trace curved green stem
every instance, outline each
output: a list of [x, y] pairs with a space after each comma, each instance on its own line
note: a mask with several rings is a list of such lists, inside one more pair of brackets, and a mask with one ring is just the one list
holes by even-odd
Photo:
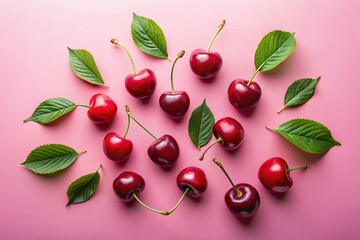
[[250, 79], [247, 84], [247, 86], [251, 86], [250, 85], [256, 75], [259, 71], [260, 67], [259, 69], [257, 69]]
[[173, 75], [174, 67], [176, 63], [179, 58], [183, 58], [182, 57], [185, 53], [185, 51], [183, 50], [179, 52], [172, 65], [171, 72], [171, 86], [172, 94], [174, 94], [175, 93], [173, 81]]
[[130, 118], [134, 121], [142, 128], [151, 136], [157, 141], [159, 139], [155, 136], [149, 131], [139, 122], [131, 115], [129, 106], [127, 104], [125, 107], [127, 113]]
[[131, 119], [129, 115], [130, 114], [126, 114], [128, 115], [127, 122], [127, 127], [125, 132], [123, 136], [124, 139], [127, 135], [129, 130], [130, 124], [130, 119]]
[[236, 196], [240, 198], [242, 196], [242, 192], [237, 189], [235, 184], [233, 182], [228, 174], [220, 161], [216, 158], [214, 158], [213, 161], [216, 165], [218, 165], [223, 172], [226, 176], [231, 184], [236, 194]]
[[121, 46], [125, 51], [127, 54], [130, 60], [134, 73], [135, 74], [137, 74], [137, 70], [132, 57], [130, 53], [124, 44], [120, 43], [117, 39], [111, 39], [111, 43], [113, 43], [113, 44]]
[[187, 189], [186, 187], [186, 189], [179, 200], [176, 204], [171, 210], [167, 211], [168, 215], [175, 211], [182, 201], [189, 191], [191, 190], [189, 186]]
[[296, 170], [303, 169], [303, 170], [307, 169], [308, 166], [306, 165], [302, 165], [304, 166], [294, 167], [296, 168], [291, 168], [287, 169], [287, 172], [290, 172]]
[[210, 149], [215, 145], [222, 141], [222, 139], [220, 136], [216, 141], [211, 144], [202, 154], [199, 158], [200, 162], [201, 161], [204, 159], [205, 155], [209, 149]]
[[169, 211], [164, 211], [155, 209], [148, 206], [139, 199], [135, 192], [133, 192], [132, 195], [136, 200], [138, 202], [144, 207], [149, 210], [156, 213], [163, 215], [169, 215], [168, 212]]
[[221, 24], [219, 26], [217, 30], [211, 40], [207, 48], [207, 52], [209, 52], [212, 45], [215, 39], [224, 26], [226, 22], [224, 19]]
[[83, 104], [76, 104], [76, 106], [88, 108], [90, 108], [90, 106]]

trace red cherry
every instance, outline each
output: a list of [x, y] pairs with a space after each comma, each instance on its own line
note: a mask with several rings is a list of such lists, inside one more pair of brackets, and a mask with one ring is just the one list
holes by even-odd
[[183, 116], [187, 111], [189, 107], [190, 103], [190, 99], [188, 95], [185, 91], [175, 91], [174, 89], [173, 78], [173, 73], [175, 64], [179, 58], [181, 58], [185, 53], [185, 51], [181, 51], [177, 56], [172, 65], [171, 74], [171, 87], [172, 91], [169, 91], [165, 92], [160, 96], [159, 101], [160, 106], [165, 113], [170, 117], [175, 118], [179, 118]]
[[148, 150], [148, 154], [151, 160], [158, 165], [164, 168], [169, 168], [173, 166], [174, 166], [178, 159], [180, 154], [180, 150], [178, 144], [174, 138], [172, 136], [168, 135], [164, 135], [158, 139], [149, 146]]
[[221, 138], [221, 145], [227, 150], [232, 150], [236, 149], [240, 147], [243, 141], [244, 137], [244, 130], [242, 126], [238, 121], [233, 118], [229, 117], [225, 117], [219, 120], [214, 124], [213, 131], [214, 136], [218, 139]]
[[105, 137], [103, 141], [103, 150], [106, 156], [111, 160], [121, 163], [125, 162], [129, 157], [133, 149], [133, 145], [131, 141], [127, 139], [124, 138], [118, 134], [114, 132], [109, 132]]
[[126, 171], [122, 173], [113, 181], [113, 189], [115, 193], [119, 198], [125, 202], [129, 202], [133, 200], [134, 198], [134, 194], [137, 194], [143, 191], [145, 187], [145, 182], [143, 178], [138, 174], [134, 172], [128, 171]]
[[201, 79], [211, 81], [217, 74], [220, 70], [222, 66], [223, 61], [222, 58], [219, 53], [216, 52], [206, 51], [202, 49], [196, 49], [191, 53], [190, 60], [190, 65], [193, 72]]
[[154, 92], [155, 91], [156, 83], [156, 77], [153, 71], [149, 69], [144, 69], [138, 72], [134, 63], [133, 59], [125, 45], [121, 43], [116, 39], [111, 39], [111, 43], [120, 46], [124, 49], [128, 56], [132, 66], [133, 70], [134, 73], [129, 75], [125, 78], [125, 86], [127, 90], [133, 97], [145, 100], [150, 98]]
[[249, 110], [254, 108], [260, 100], [262, 91], [260, 87], [256, 82], [252, 82], [248, 85], [249, 81], [238, 79], [239, 80], [235, 80], [229, 85], [228, 92], [228, 98], [230, 102], [233, 106], [241, 111], [244, 111]]
[[178, 174], [177, 179], [177, 185], [180, 189], [184, 191], [189, 188], [190, 189], [188, 193], [188, 195], [192, 196], [193, 197], [197, 197], [201, 196], [202, 193], [206, 191], [207, 187], [207, 179], [204, 171], [201, 169], [197, 167], [191, 166], [193, 167], [188, 167], [184, 169]]
[[230, 212], [241, 220], [248, 219], [255, 215], [260, 205], [260, 197], [258, 191], [251, 185], [246, 183], [234, 184], [230, 177], [221, 163], [217, 158], [214, 158], [213, 161], [221, 169], [228, 179], [232, 186], [232, 188], [227, 191], [225, 195], [225, 202]]
[[200, 157], [199, 160], [203, 160], [205, 155], [209, 149], [210, 149], [215, 145], [219, 143], [227, 150], [234, 150], [240, 147], [243, 141], [244, 137], [244, 130], [241, 124], [236, 120], [230, 117], [224, 117], [216, 122], [214, 125], [213, 129], [213, 133], [217, 140], [208, 147], [203, 153]]
[[260, 197], [258, 192], [252, 185], [245, 183], [239, 183], [241, 184], [236, 184], [236, 188], [240, 194], [238, 195], [234, 188], [229, 189], [225, 195], [225, 202], [230, 212], [235, 216], [241, 219], [253, 217], [257, 211], [260, 205]]
[[162, 109], [169, 117], [176, 118], [181, 118], [187, 111], [189, 107], [190, 103], [190, 99], [187, 93], [183, 91], [176, 91], [173, 93], [169, 91], [168, 91], [166, 92], [165, 92], [160, 96], [159, 103]]
[[220, 70], [222, 66], [222, 59], [219, 53], [210, 51], [213, 42], [218, 34], [224, 26], [225, 24], [225, 20], [223, 20], [221, 24], [218, 28], [216, 32], [210, 42], [208, 47], [206, 51], [201, 49], [197, 49], [192, 52], [189, 60], [192, 71], [200, 78], [206, 81], [210, 81], [214, 79], [214, 78]]
[[284, 193], [288, 191], [293, 185], [293, 181], [290, 175], [290, 171], [301, 169], [306, 169], [307, 165], [289, 169], [287, 162], [283, 159], [279, 157], [274, 157], [269, 159], [262, 164], [259, 169], [258, 174], [259, 179], [263, 186], [271, 192], [276, 193]]
[[134, 118], [130, 112], [130, 108], [126, 105], [126, 111], [129, 117], [130, 118], [134, 121], [150, 135], [156, 140], [149, 146], [148, 150], [148, 154], [151, 160], [155, 163], [164, 168], [169, 168], [175, 165], [179, 157], [180, 151], [177, 141], [171, 136], [166, 134], [159, 138], [158, 138], [149, 131], [139, 122]]
[[150, 98], [153, 94], [155, 90], [156, 84], [156, 77], [153, 71], [149, 69], [143, 69], [137, 73], [128, 75], [125, 80], [125, 86], [127, 90], [133, 97], [141, 99], [146, 99]]
[[87, 113], [89, 118], [97, 124], [107, 124], [114, 120], [117, 110], [117, 106], [113, 100], [108, 96], [104, 94], [96, 94], [90, 98], [89, 109]]

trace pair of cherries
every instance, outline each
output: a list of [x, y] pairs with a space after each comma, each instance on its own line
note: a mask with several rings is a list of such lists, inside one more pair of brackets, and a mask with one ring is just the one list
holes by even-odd
[[[138, 72], [136, 68], [132, 57], [124, 44], [120, 43], [117, 39], [112, 39], [110, 43], [120, 46], [124, 49], [128, 56], [132, 65], [134, 73], [129, 75], [125, 79], [125, 87], [128, 92], [134, 97], [145, 101], [149, 99], [153, 94], [155, 90], [157, 80], [155, 75], [153, 71], [149, 69], [144, 69]], [[171, 72], [171, 91], [167, 91], [162, 94], [159, 99], [159, 103], [162, 110], [170, 117], [176, 119], [180, 118], [185, 115], [188, 110], [190, 103], [190, 99], [188, 95], [185, 91], [175, 91], [173, 78], [174, 68], [176, 63], [179, 58], [182, 58], [186, 51], [181, 50], [175, 59], [172, 65]]]
[[[206, 82], [210, 82], [214, 80], [215, 77], [221, 69], [223, 62], [221, 55], [218, 52], [210, 51], [210, 49], [214, 40], [225, 24], [225, 20], [223, 20], [217, 31], [213, 37], [206, 51], [202, 49], [197, 49], [193, 51], [190, 57], [190, 65], [193, 72], [201, 79]], [[259, 101], [261, 97], [262, 92], [260, 87], [257, 83], [252, 81], [255, 76], [257, 72], [256, 72], [249, 81], [240, 79], [237, 79], [232, 82], [231, 83], [228, 88], [228, 97], [229, 101], [233, 106], [241, 111], [247, 111], [252, 109], [256, 106]]]

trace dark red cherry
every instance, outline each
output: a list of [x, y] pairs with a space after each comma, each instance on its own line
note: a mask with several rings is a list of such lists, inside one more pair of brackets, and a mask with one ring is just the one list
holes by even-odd
[[148, 154], [151, 160], [158, 165], [162, 167], [167, 168], [174, 166], [178, 159], [180, 154], [180, 150], [178, 144], [174, 138], [172, 136], [168, 135], [163, 135], [163, 136], [159, 138], [149, 146], [148, 150]]
[[117, 106], [113, 100], [108, 96], [104, 94], [96, 94], [90, 98], [89, 109], [87, 113], [89, 118], [97, 124], [107, 124], [113, 121], [117, 111]]
[[124, 138], [118, 134], [114, 132], [109, 132], [105, 137], [103, 141], [103, 150], [106, 156], [111, 160], [121, 163], [126, 161], [129, 157], [133, 149], [133, 145], [131, 141], [127, 139]]
[[143, 178], [138, 174], [134, 172], [129, 171], [125, 171], [120, 174], [113, 182], [113, 189], [115, 193], [119, 198], [125, 202], [129, 202], [133, 200], [134, 199], [133, 194], [133, 193], [137, 194], [143, 191], [145, 187], [145, 182]]
[[240, 194], [237, 194], [233, 188], [229, 189], [225, 195], [225, 202], [230, 212], [235, 216], [241, 219], [248, 218], [252, 217], [257, 211], [260, 205], [260, 197], [258, 191], [254, 187], [246, 183], [236, 184], [236, 188]]
[[173, 93], [170, 91], [166, 91], [168, 92], [165, 92], [160, 96], [159, 103], [163, 111], [170, 117], [175, 118], [179, 118], [183, 116], [187, 111], [189, 107], [190, 103], [190, 99], [188, 95], [185, 91], [176, 91]]
[[260, 87], [257, 83], [252, 81], [248, 87], [248, 83], [249, 81], [238, 79], [232, 82], [229, 86], [228, 91], [228, 98], [230, 102], [233, 106], [241, 111], [244, 111], [252, 109], [257, 105], [261, 97], [262, 92]]
[[201, 169], [197, 167], [191, 166], [193, 167], [188, 167], [184, 169], [178, 174], [177, 179], [177, 185], [180, 189], [184, 191], [188, 188], [190, 188], [188, 195], [192, 196], [193, 197], [199, 197], [202, 193], [206, 191], [208, 183], [207, 184], [207, 179], [204, 171]]

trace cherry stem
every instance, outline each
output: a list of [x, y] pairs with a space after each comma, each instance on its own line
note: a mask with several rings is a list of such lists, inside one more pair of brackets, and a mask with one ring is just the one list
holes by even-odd
[[208, 46], [207, 51], [208, 52], [209, 52], [212, 45], [215, 39], [224, 26], [226, 22], [224, 19], [221, 24], [219, 26], [216, 32], [212, 38]]
[[205, 155], [209, 149], [210, 149], [215, 145], [222, 141], [222, 138], [220, 137], [208, 147], [199, 158], [200, 162], [201, 161], [204, 159]]
[[90, 106], [83, 104], [78, 104], [75, 106], [85, 107], [86, 108], [90, 108]]
[[250, 79], [247, 84], [247, 86], [251, 86], [250, 85], [256, 75], [259, 71], [259, 69], [255, 71], [255, 72]]
[[78, 153], [78, 155], [81, 155], [87, 152], [87, 150], [85, 150], [83, 151]]
[[120, 43], [117, 39], [111, 39], [111, 43], [113, 43], [113, 44], [121, 46], [125, 51], [127, 54], [130, 60], [134, 73], [135, 74], [137, 74], [137, 70], [132, 57], [130, 53], [124, 44]]
[[123, 136], [123, 138], [126, 138], [127, 135], [129, 130], [131, 117], [130, 118], [129, 114], [126, 115], [128, 115], [127, 122], [127, 127], [125, 132]]
[[132, 195], [136, 200], [138, 202], [144, 207], [149, 210], [156, 213], [163, 215], [169, 215], [168, 211], [159, 210], [152, 208], [148, 206], [139, 199], [135, 192], [133, 192]]
[[296, 170], [303, 169], [304, 170], [308, 168], [308, 166], [306, 165], [302, 165], [304, 166], [294, 167], [296, 168], [291, 168], [287, 169], [287, 172], [290, 172]]
[[282, 108], [277, 111], [278, 114], [286, 108], [285, 104]]
[[181, 51], [177, 54], [177, 56], [174, 61], [172, 65], [171, 72], [171, 86], [172, 94], [174, 94], [175, 93], [173, 81], [173, 75], [174, 67], [176, 63], [179, 58], [183, 58], [182, 57], [185, 53], [185, 51], [183, 50]]
[[265, 128], [271, 131], [275, 131], [277, 130], [268, 126], [265, 126]]
[[238, 190], [228, 174], [220, 161], [216, 158], [214, 158], [213, 161], [214, 163], [220, 167], [220, 168], [224, 173], [228, 179], [232, 186], [236, 194], [236, 196], [240, 198], [242, 196], [242, 192]]
[[125, 105], [125, 109], [127, 113], [128, 116], [134, 121], [142, 128], [151, 136], [157, 141], [159, 139], [155, 136], [149, 131], [139, 122], [131, 115], [129, 106], [127, 105]]
[[187, 187], [179, 200], [176, 204], [171, 210], [167, 211], [168, 214], [166, 215], [168, 215], [175, 211], [182, 201], [189, 191], [191, 190], [190, 187]]
[[95, 172], [97, 172], [102, 168], [102, 164], [100, 164], [100, 165]]

